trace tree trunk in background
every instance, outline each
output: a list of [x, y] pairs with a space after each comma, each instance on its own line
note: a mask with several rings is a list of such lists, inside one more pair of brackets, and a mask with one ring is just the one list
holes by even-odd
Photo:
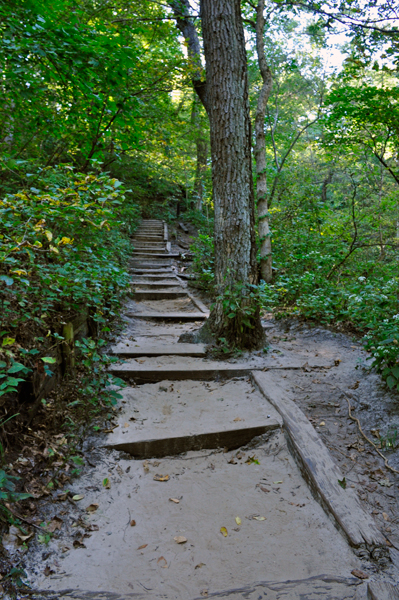
[[272, 88], [273, 81], [271, 71], [267, 63], [265, 55], [263, 38], [265, 21], [264, 16], [264, 0], [258, 0], [256, 19], [256, 43], [258, 63], [263, 83], [258, 99], [255, 121], [255, 128], [256, 140], [255, 149], [256, 171], [257, 178], [256, 183], [258, 218], [258, 231], [260, 240], [261, 274], [261, 278], [267, 283], [272, 282], [272, 255], [271, 234], [269, 222], [266, 169], [265, 118], [267, 104]]
[[[213, 196], [215, 215], [215, 274], [218, 297], [211, 312], [209, 326], [217, 339], [223, 338], [231, 345], [241, 348], [258, 348], [263, 345], [265, 338], [256, 301], [248, 296], [249, 286], [257, 283], [254, 201], [251, 160], [251, 127], [248, 94], [247, 60], [239, 0], [201, 0], [201, 9], [204, 50], [206, 62], [207, 110], [210, 121], [212, 166]], [[231, 308], [225, 307], [229, 296]]]
[[194, 192], [196, 200], [195, 209], [201, 211], [203, 202], [205, 186], [205, 178], [207, 167], [208, 145], [207, 137], [201, 126], [200, 100], [197, 94], [194, 97], [192, 108], [191, 119], [194, 131], [196, 150], [196, 169], [194, 187]]

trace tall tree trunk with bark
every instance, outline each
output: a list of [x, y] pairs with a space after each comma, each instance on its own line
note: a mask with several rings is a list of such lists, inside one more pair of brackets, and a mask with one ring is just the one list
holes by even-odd
[[248, 94], [247, 63], [243, 25], [241, 19], [240, 0], [201, 0], [201, 13], [206, 69], [206, 82], [201, 68], [199, 40], [191, 18], [189, 0], [168, 0], [174, 11], [177, 24], [188, 44], [188, 56], [192, 63], [192, 74], [193, 84], [209, 116], [212, 164], [213, 197], [215, 213], [215, 273], [217, 297], [207, 324], [217, 339], [224, 339], [230, 345], [240, 348], [260, 348], [264, 344], [265, 336], [261, 323], [256, 294], [257, 275], [254, 196], [252, 180], [251, 151], [251, 127]]
[[260, 240], [261, 274], [261, 278], [269, 284], [272, 280], [272, 253], [271, 234], [269, 220], [267, 189], [266, 169], [265, 118], [267, 104], [272, 88], [273, 81], [271, 70], [267, 63], [265, 55], [263, 38], [265, 21], [264, 14], [264, 0], [258, 0], [256, 12], [256, 43], [258, 63], [263, 83], [258, 97], [255, 121], [255, 136], [256, 140], [255, 149], [256, 171], [256, 185], [258, 220], [258, 231]]
[[251, 286], [257, 283], [254, 199], [251, 160], [251, 127], [248, 94], [247, 60], [240, 6], [240, 0], [202, 0], [201, 6], [208, 100], [207, 108], [210, 121], [212, 165], [213, 197], [215, 214], [215, 274], [218, 297], [209, 319], [211, 329], [218, 339], [225, 338], [229, 344], [242, 348], [260, 347], [265, 339], [256, 300], [250, 296]]

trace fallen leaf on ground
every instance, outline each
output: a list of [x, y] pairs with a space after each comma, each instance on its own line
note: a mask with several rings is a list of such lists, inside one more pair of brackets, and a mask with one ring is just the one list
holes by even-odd
[[365, 579], [369, 578], [369, 575], [366, 573], [358, 569], [353, 569], [351, 572], [351, 574], [360, 579]]
[[149, 464], [147, 460], [143, 462], [143, 464], [144, 472], [147, 473], [149, 472]]
[[22, 542], [26, 542], [27, 541], [34, 536], [34, 532], [31, 533], [27, 535], [19, 534], [17, 534], [18, 539]]
[[241, 421], [243, 420], [239, 417], [236, 417], [233, 421], [236, 422]]
[[284, 482], [281, 480], [277, 481], [272, 482], [275, 484], [281, 484]]
[[103, 485], [105, 488], [106, 489], [110, 489], [111, 487], [111, 483], [109, 479], [110, 478], [105, 478], [103, 481]]
[[79, 494], [72, 496], [72, 500], [77, 501], [79, 501], [83, 499], [85, 495]]
[[198, 569], [202, 567], [203, 566], [205, 566], [205, 563], [201, 563], [203, 562], [200, 563], [195, 566], [195, 569]]
[[62, 525], [63, 521], [62, 519], [58, 517], [54, 517], [53, 519], [46, 528], [48, 532], [53, 533], [54, 533], [56, 529], [61, 530]]
[[237, 464], [237, 462], [234, 458], [233, 456], [228, 462], [230, 464]]
[[143, 549], [147, 547], [148, 545], [149, 544], [144, 544], [139, 547], [137, 548], [139, 549]]
[[74, 540], [73, 544], [74, 548], [86, 548], [85, 544], [79, 540]]
[[266, 519], [266, 517], [260, 516], [254, 516], [252, 517], [254, 520], [261, 521], [265, 521]]
[[174, 539], [175, 542], [179, 544], [182, 544], [187, 542], [187, 538], [186, 538], [183, 536], [175, 536]]
[[168, 481], [169, 479], [169, 475], [161, 475], [157, 474], [152, 478], [156, 481]]
[[241, 525], [242, 521], [240, 517], [237, 516], [235, 519], [235, 522], [238, 524], [236, 525]]
[[135, 519], [131, 520], [130, 524], [132, 527], [136, 525], [136, 521], [134, 520]]
[[44, 574], [47, 578], [50, 574], [54, 574], [54, 571], [49, 567], [51, 566], [47, 565], [44, 570]]
[[390, 520], [388, 514], [384, 512], [383, 511], [382, 515], [385, 521], [389, 521]]
[[228, 536], [228, 532], [226, 528], [227, 527], [221, 527], [220, 531], [224, 537], [227, 537]]
[[99, 505], [98, 503], [92, 503], [86, 508], [86, 512], [92, 513], [96, 511], [98, 509]]
[[157, 564], [158, 564], [163, 568], [167, 568], [167, 563], [166, 559], [162, 556], [157, 560]]
[[124, 428], [128, 428], [129, 427], [129, 423], [127, 422], [125, 422], [124, 427]]
[[174, 498], [170, 498], [168, 499], [174, 503], [178, 504], [180, 501], [179, 499]]
[[320, 424], [320, 426], [325, 426], [325, 421], [321, 421]]

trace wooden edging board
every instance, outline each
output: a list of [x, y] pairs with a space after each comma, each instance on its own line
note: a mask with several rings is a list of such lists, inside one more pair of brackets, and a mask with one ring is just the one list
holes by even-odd
[[288, 439], [290, 448], [304, 476], [308, 482], [313, 492], [324, 508], [333, 518], [337, 526], [345, 535], [352, 547], [366, 549], [373, 557], [378, 559], [389, 556], [387, 541], [376, 526], [371, 516], [364, 511], [354, 490], [350, 488], [343, 489], [338, 482], [343, 480], [343, 476], [317, 433], [305, 415], [290, 397], [288, 393], [276, 383], [271, 373], [252, 371], [252, 379], [265, 397], [276, 409], [283, 419], [284, 429]]

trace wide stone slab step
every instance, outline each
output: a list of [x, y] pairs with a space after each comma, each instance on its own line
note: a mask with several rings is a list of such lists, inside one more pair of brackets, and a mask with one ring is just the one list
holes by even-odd
[[181, 381], [185, 380], [202, 381], [208, 381], [218, 379], [226, 379], [234, 377], [242, 377], [247, 376], [251, 373], [252, 369], [248, 364], [228, 364], [219, 367], [217, 363], [191, 364], [188, 366], [184, 365], [172, 364], [165, 365], [161, 364], [156, 367], [131, 361], [127, 361], [123, 364], [119, 365], [114, 365], [110, 368], [110, 372], [115, 375], [124, 379], [134, 379], [137, 383], [152, 382], [157, 382], [165, 380], [172, 380]]
[[137, 250], [133, 250], [133, 255], [135, 259], [141, 258], [145, 259], [160, 258], [179, 258], [179, 253], [158, 253], [157, 251], [153, 253], [145, 252]]
[[149, 268], [150, 269], [160, 270], [166, 267], [170, 267], [172, 266], [170, 261], [159, 262], [154, 262], [139, 260], [141, 261], [135, 261], [130, 263], [131, 269], [135, 270], [139, 269], [143, 272], [148, 272]]
[[147, 319], [162, 320], [168, 320], [180, 322], [181, 321], [194, 321], [205, 320], [209, 315], [208, 313], [198, 312], [175, 312], [167, 312], [163, 313], [157, 312], [152, 313], [144, 312], [138, 312], [136, 313], [130, 312], [126, 315], [131, 318]]
[[256, 437], [281, 427], [282, 421], [275, 409], [256, 392], [248, 381], [230, 382], [224, 385], [214, 384], [212, 390], [207, 389], [202, 383], [194, 381], [174, 381], [172, 384], [165, 382], [165, 386], [147, 385], [140, 388], [127, 388], [122, 392], [124, 403], [118, 415], [118, 426], [108, 435], [107, 446], [127, 452], [138, 458], [149, 458], [180, 454], [187, 451], [217, 448], [233, 449], [243, 446]]
[[184, 289], [176, 291], [162, 290], [142, 290], [134, 289], [134, 300], [153, 300], [174, 299], [187, 296], [187, 293]]
[[163, 342], [156, 343], [152, 343], [137, 344], [133, 342], [123, 342], [123, 341], [112, 347], [112, 353], [123, 358], [133, 358], [143, 356], [157, 356], [172, 355], [179, 356], [204, 357], [206, 353], [206, 345], [204, 344], [167, 343]]
[[149, 281], [133, 281], [131, 285], [134, 290], [141, 290], [148, 289], [149, 291], [154, 290], [166, 290], [176, 288], [178, 288], [180, 285], [178, 281], [174, 282], [169, 280], [164, 282], [161, 279], [159, 282]]

